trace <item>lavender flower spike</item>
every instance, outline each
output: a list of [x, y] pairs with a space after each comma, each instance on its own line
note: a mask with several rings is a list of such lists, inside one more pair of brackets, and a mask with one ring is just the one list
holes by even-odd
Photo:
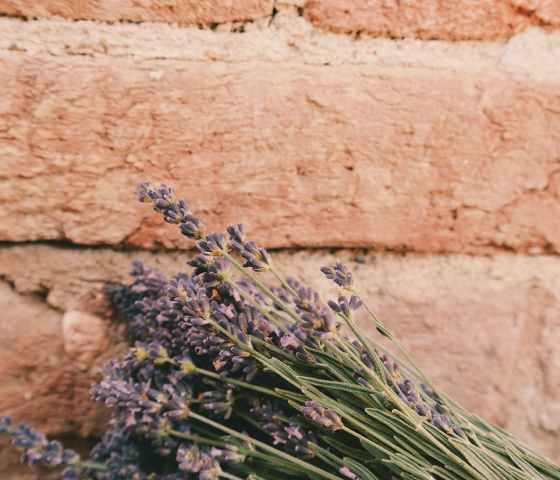
[[138, 200], [142, 203], [152, 203], [155, 211], [163, 214], [165, 222], [172, 224], [179, 224], [181, 233], [189, 238], [197, 240], [204, 238], [205, 225], [198, 217], [193, 215], [190, 208], [183, 199], [177, 199], [174, 190], [163, 183], [158, 190], [148, 182], [139, 182], [137, 185]]
[[360, 308], [363, 303], [356, 295], [352, 295], [349, 301], [345, 296], [340, 296], [337, 303], [331, 300], [328, 301], [328, 306], [338, 314], [351, 318], [352, 312]]
[[303, 414], [308, 418], [312, 420], [321, 426], [331, 431], [335, 431], [344, 427], [340, 417], [332, 409], [325, 409], [318, 401], [312, 400], [314, 401], [307, 401], [304, 407], [300, 407]]
[[251, 241], [243, 244], [243, 249], [240, 253], [246, 261], [244, 267], [253, 269], [258, 272], [263, 272], [269, 270], [273, 265], [272, 259], [269, 253], [263, 248], [259, 247], [256, 243]]
[[238, 223], [237, 227], [231, 225], [227, 227], [227, 231], [230, 235], [230, 240], [233, 244], [234, 241], [240, 244], [244, 244], [248, 240], [242, 223]]
[[81, 461], [80, 456], [72, 450], [68, 449], [63, 449], [61, 444], [57, 441], [49, 441], [45, 434], [39, 433], [32, 427], [20, 423], [17, 428], [11, 430], [11, 419], [6, 416], [0, 416], [0, 435], [10, 433], [11, 438], [8, 443], [13, 446], [22, 450], [22, 463], [27, 463], [33, 467], [40, 464], [52, 466], [65, 466], [62, 476], [63, 480], [69, 480], [78, 479]]
[[333, 268], [326, 267], [322, 267], [320, 270], [325, 274], [327, 278], [332, 280], [339, 286], [351, 292], [354, 288], [354, 281], [353, 276], [346, 266], [337, 261]]
[[233, 267], [229, 261], [223, 258], [217, 258], [214, 264], [209, 265], [206, 272], [202, 275], [203, 287], [208, 288], [214, 287], [231, 279], [234, 275]]
[[225, 235], [212, 232], [206, 236], [206, 240], [199, 240], [196, 242], [197, 246], [201, 252], [205, 255], [211, 256], [215, 257], [220, 256], [224, 253], [227, 253], [227, 241]]
[[179, 469], [188, 473], [199, 473], [199, 480], [210, 480], [217, 479], [220, 471], [218, 463], [212, 454], [204, 450], [201, 451], [196, 445], [188, 447], [183, 443], [179, 448], [177, 454], [177, 461], [179, 464]]

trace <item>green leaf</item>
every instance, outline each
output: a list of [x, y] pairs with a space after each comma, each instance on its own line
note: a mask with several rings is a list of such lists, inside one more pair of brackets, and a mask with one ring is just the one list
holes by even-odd
[[344, 462], [344, 466], [348, 467], [352, 472], [356, 474], [360, 477], [365, 480], [379, 480], [379, 478], [375, 475], [363, 465], [350, 458], [345, 457], [343, 460]]
[[419, 478], [426, 480], [433, 480], [432, 475], [428, 472], [416, 465], [407, 458], [400, 454], [392, 455], [390, 461], [385, 460], [384, 462], [388, 464], [392, 464], [397, 466], [403, 470], [403, 472], [407, 472], [411, 474], [415, 475]]
[[364, 462], [370, 459], [366, 452], [351, 447], [337, 440], [332, 437], [325, 437], [324, 441], [338, 450], [343, 454], [350, 455]]
[[327, 380], [319, 379], [311, 377], [300, 377], [300, 379], [304, 381], [313, 385], [325, 387], [335, 390], [340, 390], [353, 393], [368, 393], [366, 394], [376, 393], [377, 391], [364, 386], [360, 384], [355, 384], [353, 385], [345, 383]]
[[385, 448], [381, 446], [366, 438], [362, 438], [360, 441], [363, 447], [370, 453], [377, 458], [382, 460], [391, 458], [390, 457], [391, 452]]
[[452, 473], [448, 470], [439, 466], [434, 466], [433, 468], [432, 466], [432, 471], [436, 472], [439, 476], [443, 477], [444, 480], [460, 480], [465, 477], [461, 477]]
[[301, 402], [305, 402], [309, 400], [307, 396], [298, 393], [287, 390], [281, 389], [276, 388], [275, 391], [281, 395], [288, 399], [292, 399]]

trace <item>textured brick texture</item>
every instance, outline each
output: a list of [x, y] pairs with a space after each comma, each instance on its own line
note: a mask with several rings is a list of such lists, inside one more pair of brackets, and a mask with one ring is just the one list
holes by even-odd
[[457, 1], [425, 0], [421, 1], [375, 0], [308, 0], [304, 10], [305, 17], [319, 27], [340, 32], [359, 32], [373, 35], [400, 38], [409, 37], [429, 40], [433, 39], [456, 40], [491, 39], [508, 37], [533, 25], [545, 26], [551, 31], [560, 28], [560, 3], [556, 0], [465, 0]]
[[[316, 286], [324, 301], [336, 297], [332, 286], [319, 271], [320, 266], [332, 264], [337, 260], [347, 263], [354, 272], [361, 291], [382, 320], [395, 332], [405, 347], [442, 389], [455, 397], [466, 407], [508, 429], [548, 456], [560, 461], [560, 353], [557, 348], [560, 337], [560, 258], [553, 256], [533, 256], [502, 254], [491, 257], [474, 257], [466, 255], [398, 254], [343, 250], [334, 253], [318, 250], [274, 253], [274, 262], [284, 274], [297, 276], [304, 284]], [[2, 380], [0, 384], [0, 411], [12, 412], [19, 418], [27, 418], [50, 433], [59, 434], [72, 426], [80, 435], [92, 434], [92, 420], [102, 423], [99, 409], [88, 410], [87, 385], [97, 368], [81, 366], [64, 358], [60, 310], [86, 311], [102, 317], [111, 313], [103, 289], [104, 282], [126, 280], [132, 258], [140, 257], [150, 264], [171, 274], [189, 270], [183, 262], [194, 255], [193, 251], [170, 253], [118, 252], [108, 249], [57, 248], [43, 245], [5, 247], [0, 249], [0, 275], [7, 283], [0, 283], [0, 311], [8, 332], [2, 335]], [[113, 325], [113, 346], [96, 360], [96, 365], [119, 350], [119, 326]], [[373, 336], [379, 337], [364, 316], [359, 322]], [[274, 284], [273, 275], [263, 274], [259, 277]]]
[[182, 25], [211, 24], [236, 21], [246, 21], [263, 17], [272, 14], [273, 0], [117, 0], [0, 0], [0, 13], [35, 18], [49, 17], [54, 15], [71, 19], [83, 19], [98, 20], [110, 22], [126, 21], [137, 22], [158, 22], [177, 23]]
[[[531, 26], [540, 25], [552, 31], [560, 27], [560, 6], [556, 0], [471, 0], [458, 2], [434, 0], [417, 1], [379, 0], [289, 0], [277, 2], [279, 7], [289, 4], [300, 6], [304, 16], [318, 27], [339, 32], [357, 32], [386, 37], [456, 40], [491, 39], [508, 37]], [[274, 2], [273, 0], [162, 0], [101, 0], [94, 2], [83, 0], [0, 0], [0, 13], [35, 18], [43, 18], [55, 15], [65, 18], [98, 20], [112, 22], [120, 21], [177, 23], [181, 25], [209, 25], [235, 21], [249, 21], [272, 15]]]
[[176, 230], [162, 229], [161, 219], [133, 203], [135, 183], [139, 180], [169, 181], [192, 202], [193, 209], [220, 231], [231, 222], [242, 220], [266, 247], [370, 247], [435, 252], [490, 253], [503, 248], [521, 252], [560, 252], [560, 83], [496, 75], [372, 68], [366, 65], [327, 68], [297, 64], [148, 61], [108, 58], [27, 56], [7, 51], [0, 53], [0, 85], [5, 94], [1, 101], [0, 154], [4, 159], [0, 167], [1, 188], [0, 241], [68, 240], [81, 244], [127, 244], [146, 248], [187, 246]]
[[[114, 318], [103, 288], [106, 282], [125, 280], [131, 258], [140, 257], [172, 274], [183, 269], [193, 246], [144, 205], [137, 204], [134, 191], [137, 180], [165, 181], [175, 186], [212, 230], [222, 231], [230, 223], [243, 220], [252, 238], [268, 248], [301, 248], [273, 253], [281, 270], [317, 287], [325, 300], [334, 293], [317, 268], [338, 260], [349, 263], [374, 307], [435, 381], [469, 408], [504, 427], [555, 460], [560, 461], [560, 256], [560, 31], [550, 33], [558, 23], [558, 2], [460, 2], [461, 8], [451, 9], [446, 2], [344, 2], [287, 0], [272, 2], [178, 2], [160, 1], [36, 2], [0, 0], [0, 12], [12, 15], [93, 18], [117, 23], [47, 19], [0, 18], [0, 238], [0, 287], [0, 411], [29, 422], [74, 447], [85, 449], [102, 430], [108, 411], [87, 401], [87, 390], [105, 360], [125, 352], [125, 325]], [[0, 447], [1, 479], [57, 478], [57, 474], [18, 469], [14, 452]], [[454, 39], [501, 38], [493, 41], [422, 41], [414, 38]], [[411, 37], [397, 40], [372, 35]]]
[[[101, 362], [122, 350], [115, 346], [103, 356], [97, 358], [97, 367], [90, 369], [79, 363], [71, 361], [64, 353], [62, 329], [62, 314], [45, 303], [41, 296], [41, 289], [35, 289], [33, 294], [22, 295], [13, 290], [8, 284], [0, 282], [0, 413], [13, 415], [13, 421], [24, 421], [74, 445], [87, 442], [88, 437], [102, 434], [103, 426], [110, 414], [103, 405], [93, 404], [88, 401], [88, 391], [92, 382], [100, 380], [99, 370]], [[2, 441], [0, 451], [1, 479], [36, 479], [38, 472], [17, 465], [18, 454], [10, 447], [4, 447], [6, 442]], [[119, 337], [113, 332], [114, 339]], [[57, 476], [44, 478], [61, 478]]]

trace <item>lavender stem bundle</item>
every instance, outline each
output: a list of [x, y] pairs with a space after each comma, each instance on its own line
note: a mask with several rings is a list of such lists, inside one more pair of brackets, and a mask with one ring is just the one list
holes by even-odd
[[[364, 301], [350, 271], [341, 263], [320, 269], [344, 293], [323, 305], [317, 292], [292, 279], [285, 279], [274, 265], [270, 253], [249, 239], [242, 224], [228, 226], [229, 242], [225, 235], [206, 231], [205, 225], [169, 187], [138, 183], [139, 202], [151, 204], [167, 223], [178, 226], [182, 234], [195, 241], [201, 255], [186, 263], [195, 269], [192, 276], [181, 274], [171, 279], [137, 261], [133, 263], [133, 285], [111, 285], [108, 289], [121, 315], [130, 319], [130, 329], [137, 343], [123, 359], [107, 362], [102, 383], [92, 386], [90, 397], [117, 409], [106, 433], [87, 461], [24, 426], [12, 429], [8, 418], [0, 416], [0, 433], [11, 433], [11, 443], [23, 449], [25, 462], [65, 466], [64, 479], [89, 478], [99, 480], [283, 479], [291, 476], [303, 479], [405, 480], [499, 480], [560, 479], [560, 467], [524, 446], [520, 441], [468, 411], [438, 390]], [[365, 307], [381, 339], [391, 341], [411, 364], [402, 366], [373, 339], [369, 339], [355, 323], [355, 311]], [[281, 285], [275, 288], [262, 280], [267, 271]], [[346, 324], [353, 338], [340, 334], [340, 322]], [[237, 261], [234, 251], [244, 260]]]

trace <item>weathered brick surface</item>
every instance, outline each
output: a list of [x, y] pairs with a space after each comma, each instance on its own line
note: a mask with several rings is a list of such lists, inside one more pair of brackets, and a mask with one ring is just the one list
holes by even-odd
[[[319, 271], [320, 266], [331, 265], [337, 260], [344, 262], [353, 270], [360, 290], [385, 324], [395, 332], [405, 347], [439, 386], [467, 407], [506, 428], [552, 459], [560, 460], [560, 352], [557, 347], [560, 337], [560, 257], [502, 254], [492, 257], [475, 257], [464, 255], [397, 254], [342, 250], [334, 254], [320, 250], [274, 253], [275, 264], [281, 271], [317, 288], [324, 301], [335, 297], [333, 286]], [[101, 418], [87, 413], [87, 372], [79, 374], [75, 363], [66, 358], [62, 349], [61, 315], [57, 310], [72, 309], [102, 315], [108, 311], [103, 291], [104, 282], [127, 279], [131, 259], [139, 256], [152, 265], [173, 274], [188, 270], [184, 263], [194, 252], [157, 253], [139, 252], [118, 252], [108, 249], [55, 248], [44, 244], [0, 248], [0, 276], [12, 285], [0, 284], [0, 352], [1, 358], [0, 411], [9, 411], [36, 424], [50, 433], [60, 433], [72, 428], [86, 435]], [[358, 321], [376, 339], [381, 340], [362, 315]], [[275, 279], [270, 273], [259, 276], [270, 283]], [[41, 293], [47, 303], [32, 297], [33, 293]], [[26, 400], [26, 392], [33, 394]]]
[[560, 83], [508, 75], [374, 67], [366, 65], [322, 67], [297, 64], [147, 61], [129, 59], [33, 56], [7, 51], [0, 53], [0, 113], [0, 202], [0, 241], [68, 240], [81, 244], [129, 244], [146, 248], [188, 246], [175, 229], [162, 228], [161, 218], [133, 200], [137, 180], [167, 181], [175, 186], [212, 229], [222, 230], [231, 222], [242, 221], [266, 247], [315, 247], [352, 246], [431, 251], [486, 253], [507, 249], [522, 252], [560, 252]]
[[[40, 290], [34, 289], [35, 294], [22, 295], [12, 290], [7, 283], [0, 282], [0, 413], [12, 415], [14, 422], [24, 421], [57, 437], [66, 438], [70, 443], [79, 445], [81, 439], [101, 434], [105, 423], [109, 418], [109, 413], [104, 405], [94, 404], [88, 401], [88, 393], [91, 383], [100, 379], [99, 370], [103, 361], [122, 350], [113, 348], [111, 353], [97, 359], [96, 368], [89, 369], [78, 363], [72, 361], [64, 354], [62, 328], [62, 314], [45, 303], [38, 294]], [[38, 472], [17, 465], [18, 454], [2, 440], [0, 448], [1, 479], [28, 480], [37, 479]], [[54, 475], [46, 469], [44, 479], [60, 478], [60, 473]]]
[[383, 0], [308, 0], [304, 9], [305, 17], [319, 27], [339, 32], [361, 32], [379, 36], [402, 38], [408, 37], [426, 39], [460, 40], [479, 39], [492, 39], [510, 36], [533, 25], [545, 26], [551, 31], [560, 28], [560, 3], [555, 0], [486, 0], [450, 1], [433, 0], [413, 1]]
[[93, 2], [89, 0], [0, 0], [0, 13], [11, 15], [17, 15], [32, 18], [41, 18], [56, 15], [71, 19], [86, 19], [113, 22], [123, 21], [142, 22], [159, 22], [176, 23], [184, 25], [211, 24], [236, 21], [245, 21], [260, 18], [272, 14], [274, 0], [110, 0], [98, 0]]

